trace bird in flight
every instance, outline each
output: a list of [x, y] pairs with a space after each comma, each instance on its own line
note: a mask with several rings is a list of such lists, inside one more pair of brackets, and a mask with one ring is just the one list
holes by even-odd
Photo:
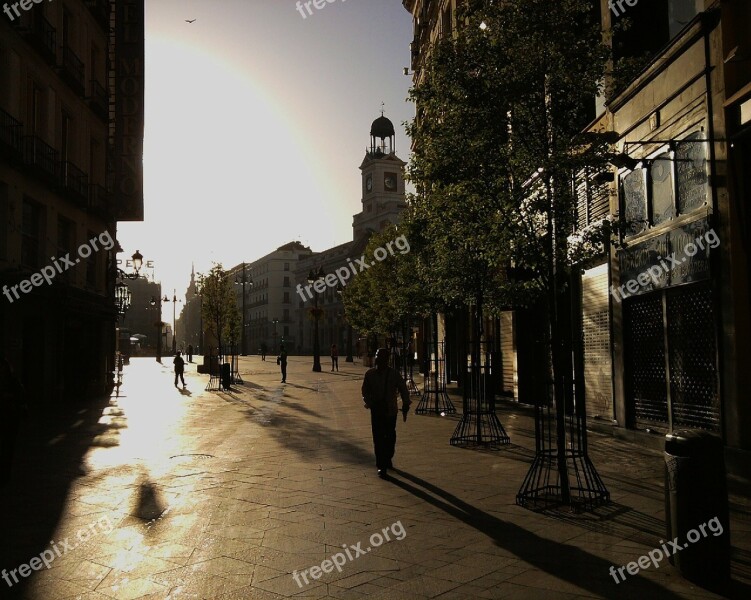
[[190, 23], [194, 23], [196, 20], [197, 19], [187, 20], [186, 18], [185, 22]]

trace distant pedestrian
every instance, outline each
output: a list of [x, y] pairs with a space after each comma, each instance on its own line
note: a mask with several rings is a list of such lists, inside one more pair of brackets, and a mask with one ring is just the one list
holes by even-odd
[[188, 347], [188, 362], [191, 363], [193, 362], [192, 357], [193, 359], [193, 355], [194, 349], [191, 343]]
[[397, 415], [399, 411], [397, 393], [401, 396], [403, 419], [405, 423], [411, 402], [409, 392], [405, 382], [400, 373], [389, 366], [389, 351], [385, 348], [379, 348], [376, 353], [375, 359], [376, 367], [370, 369], [366, 372], [362, 386], [362, 394], [365, 405], [371, 412], [371, 423], [377, 470], [379, 477], [388, 478], [388, 469], [393, 467], [392, 460], [395, 452]]
[[0, 487], [4, 487], [8, 482], [10, 478], [16, 441], [20, 425], [21, 418], [26, 409], [23, 386], [13, 372], [12, 368], [5, 358], [0, 358]]
[[331, 355], [332, 365], [331, 369], [332, 373], [336, 368], [337, 373], [338, 371], [338, 351], [337, 346], [336, 344], [332, 344], [331, 349]]
[[183, 387], [185, 387], [184, 372], [184, 368], [185, 362], [181, 355], [181, 351], [177, 351], [177, 352], [173, 361], [174, 367], [175, 379], [174, 384], [176, 388], [178, 384], [178, 377], [181, 379]]
[[268, 350], [266, 343], [262, 341], [260, 348], [261, 357], [262, 361], [266, 361], [267, 348]]
[[279, 365], [281, 369], [282, 383], [286, 383], [287, 369], [287, 360], [288, 356], [284, 345], [280, 345], [280, 352], [277, 358], [277, 365]]

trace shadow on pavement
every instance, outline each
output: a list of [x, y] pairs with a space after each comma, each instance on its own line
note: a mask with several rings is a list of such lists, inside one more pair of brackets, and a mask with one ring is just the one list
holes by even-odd
[[[90, 447], [95, 445], [110, 446], [117, 444], [117, 430], [124, 427], [121, 420], [104, 418], [110, 403], [110, 396], [105, 396], [85, 404], [39, 407], [24, 423], [19, 437], [13, 474], [10, 484], [3, 491], [0, 500], [0, 529], [4, 538], [0, 548], [0, 569], [14, 570], [49, 549], [67, 502], [72, 483], [85, 472], [83, 459]], [[29, 580], [19, 576], [19, 582], [7, 591], [5, 582], [0, 581], [2, 592], [0, 597], [22, 597]]]
[[610, 599], [657, 598], [665, 600], [678, 599], [682, 597], [659, 585], [643, 578], [633, 577], [627, 580], [624, 585], [616, 584], [609, 574], [611, 563], [574, 546], [545, 539], [517, 525], [502, 520], [472, 506], [446, 491], [409, 473], [395, 468], [393, 472], [416, 485], [391, 477], [391, 483], [452, 516], [495, 540], [498, 546], [513, 553], [520, 559], [542, 571], [571, 584]]

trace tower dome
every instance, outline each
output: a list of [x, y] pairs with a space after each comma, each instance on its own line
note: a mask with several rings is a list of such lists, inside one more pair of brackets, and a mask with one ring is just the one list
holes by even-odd
[[372, 156], [383, 156], [391, 154], [395, 151], [395, 129], [393, 123], [389, 119], [385, 117], [382, 109], [380, 117], [373, 121], [370, 132], [371, 140], [371, 145], [369, 154]]
[[371, 136], [382, 140], [395, 135], [395, 129], [393, 123], [383, 115], [372, 122], [370, 134]]

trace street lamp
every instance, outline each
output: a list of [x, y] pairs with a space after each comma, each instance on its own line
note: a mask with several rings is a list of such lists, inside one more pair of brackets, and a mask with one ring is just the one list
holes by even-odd
[[156, 361], [161, 363], [161, 352], [162, 348], [161, 344], [162, 334], [161, 307], [161, 305], [158, 300], [158, 299], [152, 296], [149, 304], [153, 307], [158, 307], [156, 311], [158, 318], [154, 325], [157, 327]]
[[317, 272], [314, 268], [309, 272], [307, 280], [309, 284], [314, 286], [315, 295], [314, 298], [314, 317], [315, 321], [314, 332], [314, 358], [312, 371], [321, 373], [319, 332], [319, 318], [320, 318], [318, 306], [318, 292], [315, 288], [315, 284], [320, 281], [326, 276], [321, 266]]
[[125, 279], [138, 279], [140, 275], [139, 274], [140, 269], [143, 264], [143, 257], [137, 249], [136, 251], [131, 257], [133, 265], [135, 272], [130, 274], [126, 273], [124, 270], [117, 268], [118, 278]]
[[271, 321], [274, 326], [274, 351], [275, 355], [278, 352], [277, 347], [277, 325], [279, 322], [279, 318], [275, 318]]
[[245, 305], [246, 301], [246, 292], [245, 288], [246, 284], [253, 285], [252, 277], [248, 278], [246, 274], [246, 263], [243, 262], [242, 278], [240, 281], [236, 274], [235, 281], [235, 285], [242, 285], [242, 326], [241, 349], [242, 356], [247, 356], [246, 339], [246, 329], [245, 325], [246, 311]]
[[177, 349], [176, 344], [176, 330], [175, 326], [176, 322], [176, 305], [178, 301], [176, 297], [176, 289], [173, 288], [173, 297], [171, 301], [166, 295], [162, 298], [162, 302], [172, 302], [173, 306], [173, 316], [172, 339], [172, 355], [176, 354]]
[[[346, 317], [346, 311], [342, 311], [344, 312], [339, 312], [337, 316], [340, 318], [344, 317], [347, 325], [347, 344], [346, 349], [347, 355], [345, 361], [346, 362], [354, 363], [352, 341], [352, 329], [351, 325]], [[341, 299], [343, 295], [344, 289], [340, 282], [337, 287], [337, 293]]]

